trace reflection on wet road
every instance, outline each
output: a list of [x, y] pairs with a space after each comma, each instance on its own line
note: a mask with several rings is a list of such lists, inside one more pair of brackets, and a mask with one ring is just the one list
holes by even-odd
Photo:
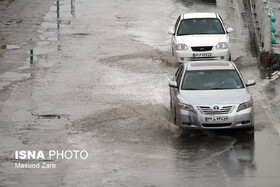
[[[226, 24], [238, 30], [231, 35], [233, 48], [234, 60], [238, 61], [238, 64], [245, 76], [251, 78], [252, 74], [251, 65], [255, 65], [254, 46], [250, 46], [250, 38], [247, 26], [249, 22], [242, 23], [243, 3], [232, 3], [228, 1], [177, 1], [171, 7], [168, 0], [160, 3], [169, 5], [169, 11], [158, 5], [159, 10], [151, 14], [154, 6], [147, 2], [145, 10], [134, 7], [130, 11], [125, 8], [131, 6], [130, 2], [116, 4], [121, 13], [117, 15], [119, 25], [124, 25], [127, 32], [133, 35], [134, 45], [121, 42], [121, 49], [128, 49], [129, 53], [125, 54], [117, 49], [119, 40], [114, 37], [111, 41], [114, 45], [103, 51], [108, 54], [101, 58], [101, 63], [126, 74], [121, 77], [110, 79], [110, 85], [122, 85], [121, 81], [125, 80], [127, 88], [116, 86], [117, 93], [124, 93], [126, 104], [121, 107], [113, 108], [74, 122], [74, 130], [90, 135], [82, 141], [87, 142], [88, 149], [93, 150], [92, 166], [97, 170], [92, 171], [93, 180], [98, 185], [106, 184], [111, 185], [116, 185], [167, 186], [200, 186], [204, 185], [213, 186], [235, 186], [274, 185], [279, 183], [277, 171], [279, 166], [279, 158], [270, 159], [265, 157], [266, 153], [263, 146], [269, 144], [268, 148], [278, 155], [279, 136], [273, 133], [273, 125], [267, 125], [270, 119], [262, 114], [263, 107], [258, 89], [252, 90], [256, 101], [256, 130], [255, 134], [239, 131], [191, 131], [186, 134], [181, 135], [178, 129], [173, 125], [168, 106], [168, 88], [160, 84], [165, 79], [158, 74], [168, 77], [176, 71], [176, 65], [168, 55], [161, 55], [152, 49], [148, 52], [149, 47], [145, 46], [143, 53], [139, 52], [140, 43], [151, 46], [155, 46], [161, 50], [169, 50], [169, 39], [166, 35], [166, 29], [158, 30], [158, 24], [147, 23], [147, 19], [158, 17], [163, 12], [170, 12], [171, 18], [167, 18], [162, 25], [171, 26], [178, 15], [177, 9], [183, 12], [193, 9], [200, 11], [211, 10], [221, 14]], [[74, 182], [74, 173], [70, 171], [67, 180]], [[268, 168], [273, 169], [277, 173], [266, 174]], [[151, 78], [141, 81], [141, 77], [146, 77], [148, 72]], [[138, 48], [137, 52], [131, 51], [131, 46]], [[146, 104], [142, 105], [135, 105], [134, 101]], [[143, 15], [145, 11], [149, 11], [148, 17]], [[258, 70], [254, 68], [254, 74], [260, 74]], [[149, 85], [158, 85], [153, 90]], [[232, 15], [237, 15], [238, 19], [234, 19]], [[155, 38], [153, 31], [158, 31]], [[157, 60], [152, 62], [145, 58]], [[270, 139], [270, 143], [266, 142], [268, 136]], [[159, 38], [167, 38], [159, 42]], [[94, 142], [90, 142], [90, 138], [94, 138]], [[107, 51], [113, 52], [111, 56]], [[165, 60], [169, 63], [162, 64]], [[76, 142], [76, 137], [72, 137]]]
[[[178, 151], [178, 162], [177, 168], [180, 168], [186, 170], [184, 173], [191, 173], [194, 177], [205, 178], [224, 178], [226, 181], [229, 178], [239, 178], [237, 177], [246, 178], [247, 176], [247, 171], [254, 172], [255, 169], [254, 162], [255, 147], [254, 136], [253, 134], [247, 134], [243, 132], [237, 131], [229, 131], [231, 132], [223, 131], [215, 131], [213, 132], [201, 132], [195, 135], [189, 135], [177, 138], [175, 146]], [[213, 182], [213, 185], [218, 183], [211, 181], [210, 179], [210, 184]], [[192, 167], [188, 166], [190, 163]]]

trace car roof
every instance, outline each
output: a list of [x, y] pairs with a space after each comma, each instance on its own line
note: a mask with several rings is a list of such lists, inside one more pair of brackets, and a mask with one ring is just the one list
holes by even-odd
[[236, 67], [233, 62], [229, 61], [189, 61], [191, 62], [186, 62], [185, 64], [187, 67], [187, 71], [207, 70], [232, 70], [236, 69]]
[[182, 14], [182, 15], [181, 19], [185, 19], [200, 18], [217, 18], [217, 16], [218, 18], [217, 13], [209, 12], [197, 12], [193, 13], [188, 13]]

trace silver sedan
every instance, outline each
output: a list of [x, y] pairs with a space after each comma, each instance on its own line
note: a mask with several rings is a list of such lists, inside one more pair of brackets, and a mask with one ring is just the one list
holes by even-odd
[[246, 85], [239, 71], [233, 62], [227, 61], [196, 61], [183, 64], [178, 68], [173, 80], [169, 83], [170, 91], [170, 105], [174, 115], [175, 125], [185, 128], [192, 129], [219, 129], [240, 128], [244, 128], [253, 130], [254, 126], [254, 118], [253, 101], [248, 89], [248, 86], [256, 85], [254, 80], [249, 80]]

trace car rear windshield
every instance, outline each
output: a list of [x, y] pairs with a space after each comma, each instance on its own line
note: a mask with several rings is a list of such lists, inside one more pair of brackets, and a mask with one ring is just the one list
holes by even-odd
[[209, 90], [230, 89], [239, 89], [244, 88], [244, 84], [236, 70], [205, 70], [201, 71], [188, 71], [186, 72], [183, 80], [181, 89], [184, 90]]
[[180, 23], [177, 33], [178, 36], [183, 35], [188, 35], [207, 34], [225, 34], [224, 28], [223, 27], [219, 19], [217, 18], [199, 18], [197, 19], [183, 19]]

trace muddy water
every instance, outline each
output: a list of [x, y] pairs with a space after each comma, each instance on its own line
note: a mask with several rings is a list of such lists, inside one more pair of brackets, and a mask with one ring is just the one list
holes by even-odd
[[[168, 49], [167, 41], [163, 40], [160, 46], [156, 38], [150, 38], [147, 42], [147, 30], [143, 31], [147, 26], [152, 27], [137, 17], [143, 9], [137, 10], [134, 17], [129, 17], [130, 11], [121, 13], [117, 19], [135, 39], [124, 38], [120, 41], [116, 36], [109, 39], [113, 44], [109, 47], [103, 44], [102, 40], [96, 39], [100, 46], [106, 46], [106, 50], [101, 47], [100, 53], [96, 52], [91, 56], [101, 55], [100, 62], [111, 69], [109, 74], [105, 74], [102, 87], [108, 84], [112, 87], [106, 89], [102, 88], [104, 96], [102, 103], [115, 103], [109, 108], [90, 115], [85, 118], [73, 121], [72, 132], [82, 132], [82, 134], [70, 137], [71, 141], [86, 146], [92, 156], [88, 171], [82, 171], [89, 166], [81, 166], [80, 175], [90, 175], [91, 179], [80, 182], [75, 180], [76, 172], [69, 170], [65, 181], [70, 181], [76, 184], [89, 185], [93, 180], [96, 185], [134, 185], [147, 186], [152, 185], [156, 186], [193, 185], [239, 185], [278, 184], [277, 174], [265, 175], [267, 168], [272, 168], [277, 171], [278, 158], [266, 159], [263, 152], [266, 148], [271, 150], [278, 146], [279, 139], [277, 134], [273, 134], [274, 130], [269, 118], [262, 113], [263, 108], [259, 88], [252, 89], [256, 98], [256, 130], [255, 135], [237, 131], [207, 131], [203, 132], [191, 131], [181, 135], [180, 130], [173, 125], [168, 105], [168, 89], [160, 81], [166, 80], [176, 71], [176, 63], [169, 57], [170, 53]], [[217, 1], [209, 7], [205, 4], [188, 3], [180, 1], [174, 4], [171, 8], [187, 11], [193, 8], [200, 11], [207, 7], [214, 11], [227, 7], [235, 7], [218, 12], [225, 18], [225, 22], [237, 30], [232, 36], [233, 58], [247, 78], [261, 79], [255, 76], [260, 74], [257, 69], [256, 62], [246, 26], [242, 21], [243, 4]], [[166, 21], [172, 23], [178, 15], [175, 10]], [[127, 4], [117, 3], [119, 10], [128, 6], [131, 2]], [[158, 36], [166, 37], [164, 32], [158, 31]], [[235, 20], [229, 15], [235, 15], [239, 18]], [[154, 51], [151, 46], [160, 49]], [[152, 9], [150, 5], [145, 6]], [[110, 94], [106, 94], [109, 89]], [[116, 102], [117, 97], [120, 102]], [[268, 141], [267, 137], [272, 137]]]

